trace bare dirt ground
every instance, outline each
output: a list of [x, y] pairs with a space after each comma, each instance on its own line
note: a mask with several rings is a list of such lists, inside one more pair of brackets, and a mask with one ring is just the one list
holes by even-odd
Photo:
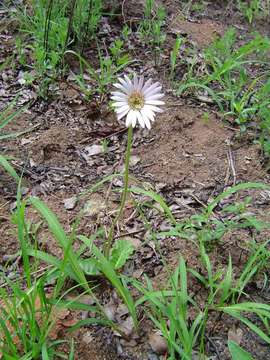
[[[126, 141], [126, 128], [116, 121], [114, 114], [103, 104], [84, 101], [79, 90], [73, 87], [66, 81], [60, 84], [50, 101], [46, 102], [37, 98], [35, 88], [21, 88], [18, 79], [20, 69], [6, 69], [0, 76], [0, 89], [1, 93], [0, 108], [4, 107], [22, 89], [24, 101], [31, 100], [32, 106], [9, 126], [9, 130], [18, 131], [34, 128], [13, 141], [0, 144], [0, 148], [15, 158], [14, 164], [19, 172], [23, 170], [25, 195], [36, 195], [43, 199], [56, 214], [66, 231], [70, 231], [72, 222], [88, 200], [99, 206], [97, 211], [84, 219], [79, 227], [87, 235], [104, 219], [98, 215], [107, 189], [101, 191], [94, 197], [85, 197], [72, 209], [65, 208], [65, 200], [77, 195], [103, 177], [121, 169]], [[135, 133], [132, 154], [135, 161], [131, 171], [138, 180], [151, 183], [172, 205], [175, 199], [192, 194], [185, 206], [180, 206], [179, 217], [184, 218], [200, 211], [211, 199], [235, 182], [254, 181], [269, 183], [270, 177], [264, 166], [259, 147], [251, 142], [248, 135], [239, 139], [237, 128], [223, 122], [221, 116], [211, 105], [173, 96], [164, 74], [167, 64], [154, 68], [150, 53], [136, 46], [133, 53], [145, 66], [146, 73], [162, 82], [167, 93], [166, 110], [156, 121], [151, 132], [139, 130]], [[190, 13], [188, 17], [183, 16], [178, 0], [160, 1], [168, 10], [168, 39], [172, 40], [177, 33], [184, 35], [199, 48], [205, 47], [218, 35], [222, 34], [228, 26], [233, 24], [242, 32], [249, 30], [249, 26], [234, 11], [234, 7], [222, 2], [210, 2], [202, 15]], [[146, 322], [145, 330], [128, 343], [112, 335], [109, 330], [85, 328], [74, 334], [77, 359], [107, 360], [123, 359], [158, 360], [158, 356], [149, 349], [148, 337], [151, 330], [150, 325]], [[221, 320], [214, 319], [207, 336], [215, 339], [208, 342], [208, 350], [213, 359], [229, 359], [226, 347], [228, 331], [240, 329], [243, 345], [260, 360], [270, 358], [269, 348], [236, 322], [226, 318]], [[16, 200], [16, 187], [12, 180], [0, 169], [0, 266], [3, 267], [7, 259], [19, 249], [15, 227], [9, 219]], [[152, 278], [158, 287], [167, 282], [160, 258], [156, 257], [153, 249], [145, 244], [146, 231], [132, 237], [137, 246], [133, 272], [135, 277], [145, 273]], [[172, 270], [182, 254], [190, 266], [198, 267], [198, 255], [191, 243], [177, 239], [163, 239], [160, 246]], [[249, 235], [242, 233], [229, 236], [224, 248], [216, 248], [211, 255], [217, 266], [226, 265], [229, 251], [233, 248], [233, 262], [242, 266], [245, 260], [239, 242]], [[14, 49], [14, 27], [2, 27], [0, 42], [0, 60], [5, 59]], [[40, 244], [50, 253], [61, 256], [61, 252], [47, 230], [43, 227], [39, 236]], [[133, 24], [140, 14], [136, 1], [125, 1], [124, 13], [126, 21]], [[252, 193], [258, 201], [254, 211], [269, 220], [269, 198], [263, 202], [260, 194]], [[105, 139], [108, 144], [106, 152], [101, 151], [92, 156], [93, 145], [100, 145]], [[135, 219], [131, 219], [126, 225], [129, 231], [137, 227]], [[259, 23], [257, 29], [269, 34], [269, 26]], [[34, 222], [38, 221], [38, 216], [29, 209], [29, 218]], [[251, 296], [259, 296], [255, 283], [250, 290]], [[126, 209], [125, 218], [132, 214], [132, 209]], [[234, 169], [230, 165], [229, 156], [233, 157]], [[170, 46], [170, 40], [166, 47], [168, 53]], [[114, 198], [114, 207], [119, 198]], [[4, 23], [7, 14], [3, 13]]]

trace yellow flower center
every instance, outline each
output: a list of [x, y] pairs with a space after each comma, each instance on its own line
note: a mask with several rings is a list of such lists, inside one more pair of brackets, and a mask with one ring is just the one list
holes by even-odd
[[129, 107], [133, 110], [141, 110], [144, 105], [144, 98], [142, 94], [143, 93], [137, 92], [139, 91], [134, 91], [129, 95], [128, 102]]

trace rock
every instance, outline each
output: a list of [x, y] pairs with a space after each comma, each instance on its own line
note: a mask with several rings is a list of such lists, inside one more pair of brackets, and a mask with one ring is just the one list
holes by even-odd
[[130, 157], [130, 160], [129, 165], [132, 166], [136, 166], [141, 160], [141, 158], [139, 156], [133, 155]]
[[94, 339], [90, 331], [88, 331], [85, 333], [84, 334], [82, 338], [82, 341], [87, 344], [89, 345]]
[[116, 309], [116, 305], [111, 303], [107, 303], [109, 304], [106, 304], [103, 308], [107, 318], [112, 321], [116, 320], [115, 319]]
[[73, 210], [75, 207], [77, 203], [77, 197], [75, 196], [70, 198], [64, 199], [63, 203], [64, 201], [64, 206], [66, 210]]
[[130, 337], [132, 333], [134, 328], [134, 324], [132, 318], [129, 316], [127, 319], [122, 322], [122, 324], [120, 324], [119, 329], [120, 329], [122, 333], [124, 333], [127, 338], [129, 338]]
[[93, 217], [101, 214], [102, 211], [106, 209], [106, 203], [104, 199], [100, 196], [95, 195], [90, 198], [84, 205], [83, 211], [85, 216], [88, 216]]
[[149, 343], [152, 349], [156, 354], [161, 355], [165, 354], [166, 353], [168, 349], [167, 342], [164, 338], [163, 336], [162, 336], [157, 332], [153, 333], [149, 336]]
[[97, 155], [104, 152], [104, 147], [101, 145], [97, 145], [93, 144], [95, 145], [87, 146], [84, 150], [86, 154], [86, 156], [90, 157], [96, 155]]
[[228, 334], [228, 340], [234, 341], [236, 344], [240, 345], [242, 340], [243, 334], [243, 330], [241, 328], [237, 328], [233, 327], [234, 328], [229, 329]]
[[159, 360], [159, 357], [154, 353], [150, 353], [149, 351], [148, 356], [148, 360]]

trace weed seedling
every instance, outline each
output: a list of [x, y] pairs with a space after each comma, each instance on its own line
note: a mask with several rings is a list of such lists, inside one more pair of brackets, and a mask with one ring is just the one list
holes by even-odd
[[260, 0], [252, 0], [248, 3], [245, 2], [240, 0], [239, 3], [239, 8], [240, 10], [248, 20], [249, 23], [251, 24], [253, 20], [253, 18], [258, 16], [259, 10], [259, 4]]
[[[225, 118], [231, 119], [240, 126], [240, 131], [243, 132], [252, 127], [255, 131], [255, 139], [260, 141], [267, 154], [268, 150], [269, 133], [267, 136], [267, 132], [269, 113], [269, 96], [270, 90], [268, 78], [270, 72], [263, 69], [267, 60], [262, 60], [266, 51], [270, 49], [270, 42], [268, 38], [264, 38], [258, 35], [253, 39], [238, 48], [236, 45], [236, 33], [234, 29], [229, 29], [222, 38], [218, 39], [204, 52], [204, 56], [206, 63], [203, 74], [196, 76], [196, 66], [189, 67], [189, 70], [185, 77], [186, 81], [181, 84], [179, 88], [179, 94], [189, 89], [206, 92], [218, 106]], [[262, 66], [262, 70], [254, 77], [250, 76], [250, 69], [255, 63]]]
[[138, 31], [140, 36], [143, 41], [150, 43], [154, 51], [155, 57], [155, 66], [159, 65], [162, 46], [166, 38], [166, 34], [162, 32], [162, 27], [164, 23], [166, 17], [166, 13], [164, 7], [159, 7], [155, 12], [153, 7], [154, 3], [153, 0], [147, 0], [145, 4], [144, 14], [144, 18], [140, 23]]
[[127, 42], [128, 41], [130, 36], [132, 32], [131, 28], [127, 25], [125, 24], [122, 30], [122, 36], [125, 42]]
[[175, 73], [176, 62], [178, 57], [180, 48], [183, 41], [183, 39], [179, 37], [177, 37], [174, 44], [173, 49], [171, 52], [170, 57], [170, 67], [171, 65], [170, 76], [171, 80], [173, 80]]

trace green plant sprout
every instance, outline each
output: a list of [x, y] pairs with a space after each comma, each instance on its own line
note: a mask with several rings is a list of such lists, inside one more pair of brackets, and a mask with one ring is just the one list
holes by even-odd
[[[113, 83], [116, 79], [117, 74], [132, 62], [127, 55], [120, 56], [119, 51], [122, 52], [119, 48], [113, 47], [113, 52], [116, 53], [117, 51], [117, 56], [112, 57], [108, 56], [106, 57], [102, 55], [101, 51], [99, 51], [99, 71], [95, 70], [90, 63], [77, 53], [71, 50], [67, 50], [65, 54], [71, 54], [78, 58], [80, 63], [80, 75], [74, 75], [76, 81], [80, 87], [81, 91], [83, 92], [87, 99], [89, 99], [95, 94], [101, 95], [101, 101], [102, 101], [107, 91], [109, 85]], [[84, 79], [83, 73], [86, 72], [90, 78], [94, 83], [93, 87], [89, 86]]]
[[132, 32], [131, 28], [126, 24], [125, 24], [122, 30], [122, 36], [125, 42], [127, 42], [128, 41], [130, 36]]
[[183, 39], [179, 37], [177, 37], [174, 44], [173, 48], [170, 55], [170, 67], [171, 65], [170, 76], [171, 80], [173, 80], [175, 73], [176, 62], [178, 57], [180, 48], [183, 41]]
[[269, 16], [270, 10], [270, 1], [268, 0], [251, 0], [248, 2], [246, 2], [242, 0], [238, 0], [238, 7], [250, 24], [252, 24], [253, 21], [258, 18], [266, 18]]
[[162, 32], [162, 27], [164, 23], [166, 17], [166, 13], [164, 7], [159, 7], [154, 13], [153, 7], [154, 3], [153, 0], [147, 0], [145, 4], [144, 13], [144, 18], [141, 22], [138, 29], [139, 34], [142, 39], [150, 43], [154, 51], [154, 55], [155, 65], [158, 66], [160, 61], [161, 48], [166, 38], [166, 34]]
[[[26, 106], [22, 107], [18, 110], [14, 110], [15, 102], [16, 104], [16, 99], [8, 105], [7, 108], [0, 113], [0, 141], [4, 141], [13, 138], [15, 138], [24, 133], [28, 130], [17, 133], [5, 133], [3, 132], [4, 128], [20, 114], [26, 109]], [[19, 182], [20, 178], [13, 166], [11, 165], [9, 160], [11, 160], [10, 158], [2, 153], [0, 153], [0, 166], [5, 169], [6, 172], [18, 182]]]

